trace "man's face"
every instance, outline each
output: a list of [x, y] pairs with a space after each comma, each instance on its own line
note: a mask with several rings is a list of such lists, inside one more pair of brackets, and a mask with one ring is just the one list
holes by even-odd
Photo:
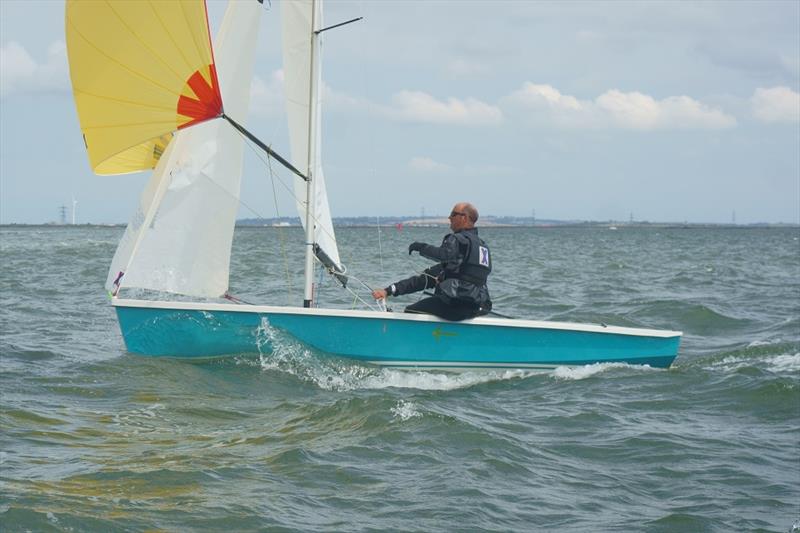
[[463, 208], [463, 204], [456, 204], [451, 211], [449, 218], [451, 231], [456, 232], [469, 227], [470, 227], [470, 221], [466, 213]]

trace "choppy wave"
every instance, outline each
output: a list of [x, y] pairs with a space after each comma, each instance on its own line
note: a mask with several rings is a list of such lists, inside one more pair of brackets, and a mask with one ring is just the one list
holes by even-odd
[[[492, 293], [507, 314], [543, 318], [555, 313], [570, 318], [623, 321], [685, 331], [678, 360], [671, 370], [613, 364], [558, 368], [550, 373], [409, 371], [375, 367], [323, 354], [265, 327], [263, 352], [195, 363], [128, 355], [101, 287], [119, 229], [3, 230], [1, 286], [0, 415], [4, 445], [0, 457], [0, 529], [12, 531], [217, 530], [447, 530], [460, 527], [484, 530], [748, 530], [789, 531], [797, 517], [800, 354], [796, 230], [691, 231], [635, 230], [614, 232], [486, 229], [498, 261]], [[281, 244], [274, 230], [237, 232], [230, 287], [246, 300], [262, 302], [284, 292], [290, 282], [258, 279]], [[370, 245], [371, 230], [342, 228], [343, 254], [382, 283], [407, 276], [404, 263], [379, 265]], [[404, 253], [409, 241], [441, 239], [440, 230], [421, 228], [384, 236], [384, 249]]]
[[775, 356], [768, 362], [773, 370], [780, 372], [800, 372], [800, 353], [796, 353], [791, 355], [789, 354]]
[[405, 400], [398, 401], [396, 406], [391, 409], [392, 414], [401, 421], [406, 421], [413, 418], [421, 417], [422, 415], [418, 407], [414, 402]]
[[739, 330], [748, 326], [751, 322], [746, 318], [732, 316], [727, 312], [709, 304], [702, 304], [679, 300], [670, 300], [650, 303], [640, 306], [638, 312], [650, 317], [659, 317], [660, 321], [675, 324], [674, 329], [680, 329], [686, 332], [701, 335], [707, 335], [712, 332], [717, 333]]
[[455, 373], [426, 370], [400, 370], [377, 367], [319, 353], [291, 336], [272, 327], [264, 320], [258, 334], [260, 347], [259, 364], [263, 370], [277, 370], [289, 374], [326, 390], [344, 391], [359, 390], [374, 390], [392, 388], [447, 391], [467, 388], [480, 384], [495, 381], [524, 378], [534, 373], [521, 370], [483, 371], [470, 371]]
[[659, 369], [655, 369], [647, 365], [631, 365], [624, 363], [597, 363], [581, 366], [560, 366], [553, 370], [552, 374], [554, 378], [564, 380], [580, 380], [585, 379], [614, 370], [620, 369], [624, 369], [635, 372], [662, 371]]
[[742, 347], [731, 350], [725, 350], [704, 359], [700, 362], [706, 370], [721, 369], [731, 371], [735, 371], [747, 368], [759, 369], [771, 372], [782, 373], [791, 373], [800, 371], [800, 344], [793, 342], [787, 342], [780, 339], [755, 340]]
[[711, 365], [706, 369], [722, 368], [726, 370], [739, 370], [745, 368], [760, 368], [771, 372], [780, 373], [796, 373], [800, 372], [800, 353], [793, 354], [785, 354], [756, 357], [741, 355], [729, 355]]

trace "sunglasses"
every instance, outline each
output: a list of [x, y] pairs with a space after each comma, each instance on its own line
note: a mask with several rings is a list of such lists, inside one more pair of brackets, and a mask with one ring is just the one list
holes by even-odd
[[448, 218], [452, 218], [458, 216], [467, 216], [466, 213], [461, 212], [457, 212], [453, 211], [454, 212], [451, 212]]

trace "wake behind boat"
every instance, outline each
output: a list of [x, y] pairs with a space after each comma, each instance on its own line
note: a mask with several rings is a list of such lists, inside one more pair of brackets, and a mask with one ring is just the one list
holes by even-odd
[[[320, 0], [299, 0], [281, 3], [285, 84], [291, 146], [291, 162], [260, 141], [247, 128], [246, 121], [261, 5], [257, 0], [230, 2], [213, 47], [203, 0], [184, 0], [154, 4], [122, 1], [103, 4], [81, 0], [66, 1], [67, 41], [73, 90], [90, 162], [95, 173], [110, 174], [155, 169], [114, 257], [106, 282], [128, 351], [148, 356], [207, 357], [268, 350], [263, 333], [268, 327], [283, 331], [322, 352], [378, 365], [407, 368], [540, 368], [610, 362], [669, 367], [678, 352], [681, 332], [481, 317], [454, 323], [433, 316], [407, 314], [368, 309], [323, 309], [315, 307], [313, 279], [317, 261], [345, 287], [350, 280], [340, 261], [321, 162], [320, 47], [325, 28]], [[292, 172], [297, 207], [306, 232], [305, 278], [303, 308], [208, 302], [227, 295], [232, 238], [238, 206], [244, 142], [248, 139]], [[132, 288], [191, 297], [196, 301], [133, 300], [123, 297]]]

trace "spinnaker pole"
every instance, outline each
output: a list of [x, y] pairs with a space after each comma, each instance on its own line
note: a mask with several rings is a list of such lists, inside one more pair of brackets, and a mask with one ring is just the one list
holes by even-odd
[[221, 113], [220, 117], [226, 120], [237, 130], [271, 156], [288, 169], [301, 178], [307, 181], [310, 179], [279, 154], [263, 142], [241, 125], [225, 113]]

